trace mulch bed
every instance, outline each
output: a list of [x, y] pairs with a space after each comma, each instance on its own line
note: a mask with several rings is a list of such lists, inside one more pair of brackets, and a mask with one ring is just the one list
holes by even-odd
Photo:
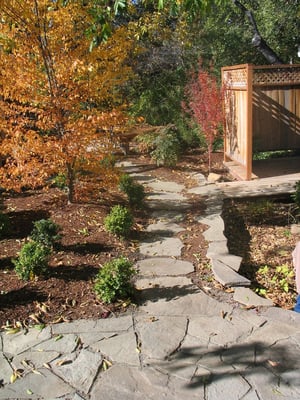
[[[150, 221], [150, 210], [144, 209], [136, 214], [133, 232], [128, 240], [121, 240], [104, 230], [104, 219], [112, 206], [118, 202], [126, 204], [126, 200], [117, 190], [114, 194], [100, 193], [98, 201], [88, 204], [68, 204], [65, 193], [56, 188], [52, 188], [47, 191], [39, 190], [26, 192], [19, 195], [4, 195], [5, 212], [9, 215], [13, 228], [9, 236], [0, 241], [0, 327], [20, 325], [29, 325], [55, 323], [83, 318], [90, 319], [105, 318], [114, 313], [122, 313], [130, 307], [130, 303], [121, 301], [110, 305], [103, 304], [95, 295], [93, 290], [94, 278], [101, 267], [105, 262], [122, 255], [134, 262], [138, 259], [138, 241]], [[51, 259], [49, 276], [28, 282], [20, 281], [14, 271], [11, 260], [16, 257], [32, 228], [33, 222], [42, 218], [50, 218], [61, 227], [62, 240], [56, 247]], [[182, 223], [185, 231], [178, 234], [185, 246], [182, 253], [182, 259], [190, 261], [195, 265], [195, 272], [190, 276], [201, 288], [222, 301], [230, 301], [227, 292], [221, 285], [214, 281], [206, 255], [207, 244], [202, 234], [206, 227], [195, 222], [194, 216], [204, 214], [205, 206], [204, 201], [198, 196], [189, 196], [192, 210], [186, 214], [185, 219]], [[204, 152], [196, 150], [184, 156], [175, 168], [156, 167], [145, 155], [130, 155], [134, 161], [149, 166], [147, 173], [152, 174], [160, 179], [182, 183], [189, 187], [194, 185], [191, 174], [196, 171], [207, 175], [207, 159]], [[225, 180], [230, 179], [222, 165], [223, 153], [214, 153], [212, 172], [220, 173]], [[234, 224], [236, 214], [230, 213], [231, 225], [237, 227], [237, 236], [234, 237], [233, 229], [226, 232], [232, 239], [232, 243], [238, 243], [240, 228], [238, 224]], [[284, 262], [290, 257], [290, 251], [295, 243], [295, 238], [289, 242]], [[291, 300], [277, 305], [290, 307]], [[276, 231], [272, 240], [276, 243]], [[238, 212], [236, 222], [241, 218]], [[273, 227], [271, 219], [268, 224]], [[277, 258], [276, 263], [283, 262]]]

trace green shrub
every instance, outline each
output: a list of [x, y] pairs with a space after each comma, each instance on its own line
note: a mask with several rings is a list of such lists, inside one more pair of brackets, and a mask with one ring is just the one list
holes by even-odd
[[50, 248], [40, 243], [32, 241], [24, 244], [21, 250], [17, 259], [13, 260], [13, 264], [15, 265], [15, 270], [17, 274], [21, 279], [26, 281], [31, 280], [38, 276], [45, 275], [48, 269], [48, 260], [51, 252]]
[[124, 257], [120, 257], [106, 263], [103, 266], [99, 271], [95, 281], [94, 288], [96, 294], [102, 301], [106, 303], [110, 303], [118, 299], [125, 299], [132, 295], [133, 287], [131, 281], [136, 272], [133, 267], [131, 262]]
[[56, 241], [58, 241], [61, 237], [58, 233], [60, 229], [58, 225], [54, 223], [51, 219], [44, 219], [37, 221], [34, 223], [34, 227], [32, 231], [30, 236], [31, 240], [32, 240], [41, 244], [45, 246], [52, 247]]
[[141, 184], [136, 183], [132, 177], [128, 174], [122, 174], [119, 181], [119, 189], [127, 195], [130, 206], [141, 208], [145, 197], [145, 193], [144, 188]]
[[121, 237], [127, 237], [132, 227], [133, 223], [133, 217], [130, 211], [126, 207], [119, 205], [115, 205], [111, 210], [109, 214], [105, 219], [104, 222], [106, 230]]
[[300, 181], [297, 181], [295, 187], [295, 193], [292, 194], [292, 197], [298, 207], [300, 208]]
[[10, 226], [10, 222], [8, 217], [7, 215], [0, 212], [0, 239], [4, 237], [9, 233]]
[[60, 189], [63, 190], [67, 188], [67, 178], [66, 174], [62, 173], [58, 173], [52, 180], [54, 185], [55, 186]]
[[155, 142], [155, 150], [150, 153], [152, 158], [155, 160], [157, 165], [161, 165], [169, 167], [175, 166], [178, 160], [181, 148], [181, 144], [176, 131], [170, 129], [162, 133], [156, 137]]
[[103, 167], [107, 168], [111, 168], [115, 167], [116, 161], [116, 157], [113, 155], [107, 155], [100, 161], [100, 165]]

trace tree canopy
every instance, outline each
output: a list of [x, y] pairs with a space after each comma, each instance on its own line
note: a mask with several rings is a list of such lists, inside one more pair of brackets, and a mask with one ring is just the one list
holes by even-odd
[[71, 198], [73, 196], [76, 173], [81, 170], [94, 170], [99, 168], [100, 160], [111, 152], [114, 135], [127, 130], [134, 121], [133, 117], [142, 115], [151, 124], [175, 124], [187, 132], [191, 128], [180, 105], [185, 95], [184, 89], [190, 70], [197, 65], [200, 57], [203, 65], [218, 73], [221, 66], [243, 63], [264, 64], [265, 60], [257, 48], [251, 44], [255, 30], [243, 7], [252, 15], [261, 38], [269, 45], [283, 62], [296, 62], [300, 27], [300, 0], [180, 0], [132, 0], [0, 0], [0, 102], [2, 112], [0, 116], [0, 181], [2, 187], [15, 190], [24, 187], [36, 187], [42, 185], [54, 175], [60, 173], [66, 174]]

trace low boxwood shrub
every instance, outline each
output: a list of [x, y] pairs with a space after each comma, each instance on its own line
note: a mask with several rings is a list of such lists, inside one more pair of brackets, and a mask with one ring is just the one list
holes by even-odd
[[135, 182], [133, 178], [128, 174], [122, 174], [119, 180], [119, 189], [127, 195], [128, 199], [128, 201], [131, 207], [142, 208], [144, 199], [145, 197], [145, 193], [143, 185], [140, 184]]
[[45, 246], [52, 247], [61, 237], [59, 234], [60, 227], [50, 219], [41, 219], [41, 220], [34, 222], [34, 226], [32, 231], [30, 235], [30, 239], [33, 241], [37, 242], [44, 245]]
[[124, 257], [119, 257], [107, 262], [103, 266], [99, 271], [96, 277], [94, 285], [94, 290], [96, 294], [103, 302], [107, 303], [111, 303], [117, 300], [124, 300], [132, 295], [133, 291], [132, 279], [136, 272], [132, 264], [129, 260]]
[[15, 271], [21, 280], [26, 280], [26, 281], [35, 279], [38, 276], [42, 276], [46, 274], [48, 269], [48, 262], [51, 251], [49, 247], [43, 245], [43, 244], [34, 241], [30, 241], [32, 242], [25, 243], [22, 248], [17, 259], [13, 260], [12, 261], [15, 266]]
[[129, 209], [125, 207], [120, 205], [115, 205], [111, 210], [107, 217], [104, 219], [105, 229], [109, 232], [121, 237], [126, 237], [128, 236], [133, 225], [133, 217]]

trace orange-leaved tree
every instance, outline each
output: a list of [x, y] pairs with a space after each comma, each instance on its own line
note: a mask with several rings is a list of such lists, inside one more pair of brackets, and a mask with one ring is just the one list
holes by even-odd
[[213, 144], [215, 140], [220, 134], [220, 129], [224, 121], [223, 104], [223, 97], [222, 90], [219, 86], [216, 77], [203, 68], [199, 62], [198, 72], [192, 72], [190, 81], [187, 85], [185, 91], [187, 102], [183, 104], [184, 110], [190, 113], [196, 122], [200, 127], [202, 132], [205, 136], [208, 148], [209, 166], [209, 172], [211, 169], [211, 157], [213, 149]]
[[[0, 186], [9, 189], [19, 190], [24, 187], [34, 188], [45, 184], [50, 177], [59, 173], [65, 174], [69, 191], [69, 201], [74, 201], [76, 174], [78, 170], [101, 167], [101, 159], [111, 152], [112, 134], [117, 130], [124, 130], [128, 121], [126, 114], [126, 107], [120, 88], [133, 75], [127, 62], [133, 49], [132, 35], [126, 27], [116, 27], [110, 37], [95, 46], [91, 46], [91, 25], [93, 29], [93, 38], [97, 36], [95, 29], [102, 30], [103, 26], [94, 24], [93, 15], [89, 1], [0, 0], [0, 105], [1, 109], [0, 118]], [[104, 173], [102, 179], [109, 177]]]

